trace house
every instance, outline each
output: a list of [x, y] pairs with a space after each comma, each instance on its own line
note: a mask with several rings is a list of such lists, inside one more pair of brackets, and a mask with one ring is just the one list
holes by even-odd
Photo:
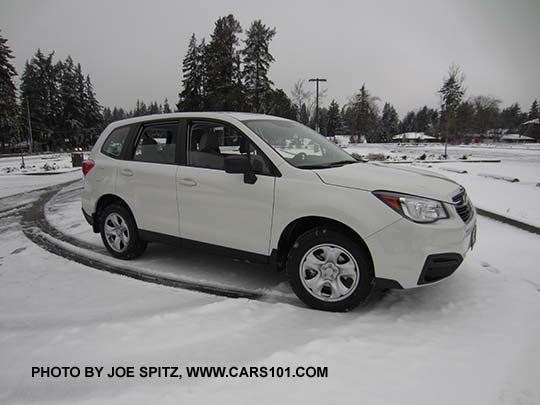
[[501, 142], [512, 143], [517, 143], [534, 142], [535, 140], [534, 138], [518, 134], [505, 134], [507, 135], [503, 135], [500, 139]]
[[415, 142], [433, 142], [437, 141], [437, 138], [426, 134], [422, 132], [408, 132], [393, 136], [392, 139], [394, 141], [410, 143]]
[[523, 132], [524, 135], [530, 137], [534, 138], [534, 140], [539, 141], [540, 141], [540, 118], [536, 118], [525, 122], [521, 125], [523, 125], [525, 129]]

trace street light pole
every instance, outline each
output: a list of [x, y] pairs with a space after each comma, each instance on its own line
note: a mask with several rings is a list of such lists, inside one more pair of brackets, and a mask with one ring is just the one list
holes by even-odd
[[32, 129], [31, 124], [30, 113], [29, 100], [27, 98], [27, 111], [28, 129], [28, 133], [29, 139], [28, 137], [29, 145], [29, 153], [32, 154], [33, 148], [33, 144]]
[[319, 82], [327, 82], [327, 79], [323, 78], [313, 78], [309, 79], [309, 82], [316, 82], [316, 102], [315, 123], [315, 128], [318, 133], [319, 131], [319, 122], [318, 118], [319, 108]]

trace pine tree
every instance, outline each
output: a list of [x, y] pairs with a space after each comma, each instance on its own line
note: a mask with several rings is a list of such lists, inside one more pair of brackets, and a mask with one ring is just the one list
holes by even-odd
[[392, 136], [396, 135], [398, 133], [400, 124], [399, 117], [394, 107], [390, 103], [386, 102], [383, 108], [380, 124], [380, 133], [379, 142], [388, 142], [392, 140]]
[[17, 126], [17, 116], [18, 110], [16, 96], [16, 88], [13, 79], [17, 74], [15, 69], [9, 60], [14, 58], [11, 50], [7, 44], [7, 39], [3, 38], [0, 30], [0, 148], [3, 153], [5, 150], [5, 145], [16, 132]]
[[441, 99], [441, 124], [443, 133], [446, 141], [455, 136], [457, 129], [457, 118], [456, 120], [457, 111], [462, 101], [465, 91], [464, 83], [465, 77], [458, 66], [454, 64], [450, 66], [448, 73], [448, 77], [444, 79], [443, 84], [439, 92]]
[[468, 134], [473, 134], [475, 131], [475, 127], [474, 123], [475, 117], [475, 109], [472, 103], [473, 102], [465, 101], [461, 103], [456, 112], [456, 134], [462, 136]]
[[208, 108], [212, 110], [236, 111], [243, 109], [244, 101], [240, 65], [240, 54], [237, 49], [238, 41], [238, 36], [242, 31], [240, 24], [232, 14], [225, 17], [221, 17], [216, 21], [214, 30], [211, 36], [211, 41], [207, 49], [207, 67], [208, 71], [207, 76]]
[[532, 104], [528, 114], [527, 119], [530, 120], [540, 118], [540, 109], [538, 100], [535, 99]]
[[205, 106], [203, 92], [205, 69], [205, 46], [203, 41], [199, 46], [194, 33], [192, 34], [186, 55], [183, 60], [182, 69], [183, 76], [182, 85], [183, 90], [179, 95], [179, 102], [177, 105], [178, 111], [202, 111]]
[[404, 133], [411, 132], [415, 132], [416, 112], [414, 111], [408, 111], [401, 122], [399, 132]]
[[296, 120], [297, 110], [285, 92], [281, 89], [274, 90], [270, 90], [266, 97], [265, 102], [265, 109], [266, 113], [277, 116], [294, 120]]
[[95, 96], [92, 83], [89, 75], [87, 75], [84, 84], [85, 102], [84, 109], [85, 117], [84, 124], [85, 122], [84, 131], [84, 146], [87, 148], [94, 144], [97, 139], [100, 131], [103, 127], [103, 122], [104, 120], [102, 112], [102, 108]]
[[172, 112], [167, 98], [165, 98], [162, 111], [166, 114]]
[[342, 129], [342, 125], [340, 112], [340, 108], [338, 104], [335, 100], [332, 100], [329, 106], [328, 111], [326, 123], [326, 130], [325, 134], [332, 137], [341, 132]]
[[359, 92], [353, 97], [351, 104], [352, 111], [350, 127], [356, 137], [365, 136], [368, 141], [371, 142], [375, 140], [379, 118], [378, 117], [378, 108], [376, 104], [377, 99], [379, 98], [371, 96], [364, 83]]
[[261, 112], [262, 102], [270, 90], [273, 83], [268, 77], [268, 72], [270, 65], [275, 59], [269, 52], [269, 43], [276, 34], [276, 30], [268, 27], [261, 22], [261, 20], [255, 20], [246, 33], [247, 37], [245, 43], [245, 48], [241, 51], [244, 58], [244, 77], [246, 90], [250, 109], [255, 112]]
[[502, 110], [500, 115], [499, 122], [499, 128], [505, 128], [512, 132], [515, 132], [519, 130], [521, 125], [527, 120], [527, 114], [522, 112], [520, 106], [517, 102]]
[[[62, 108], [61, 109], [59, 130], [61, 138], [68, 139], [71, 145], [77, 147], [82, 146], [82, 129], [84, 126], [85, 115], [84, 106], [84, 78], [80, 64], [76, 66], [71, 56], [68, 56], [64, 62], [59, 64], [61, 73], [60, 80], [60, 92]], [[54, 139], [55, 143], [62, 142], [58, 139]]]
[[309, 115], [308, 109], [305, 103], [302, 103], [299, 110], [299, 116], [298, 118], [299, 122], [305, 125], [309, 125], [310, 117], [310, 113]]
[[21, 107], [25, 113], [20, 116], [21, 131], [27, 133], [28, 129], [27, 120], [28, 117], [27, 112], [29, 109], [32, 129], [33, 141], [37, 148], [44, 147], [51, 149], [57, 144], [53, 138], [54, 131], [61, 125], [63, 104], [60, 89], [61, 63], [55, 64], [53, 62], [54, 51], [45, 57], [39, 48], [30, 61], [26, 61], [21, 78], [20, 91]]

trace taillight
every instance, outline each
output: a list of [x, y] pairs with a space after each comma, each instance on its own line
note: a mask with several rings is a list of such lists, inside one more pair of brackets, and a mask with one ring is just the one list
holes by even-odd
[[84, 160], [82, 163], [82, 171], [84, 176], [95, 166], [95, 162], [92, 160]]

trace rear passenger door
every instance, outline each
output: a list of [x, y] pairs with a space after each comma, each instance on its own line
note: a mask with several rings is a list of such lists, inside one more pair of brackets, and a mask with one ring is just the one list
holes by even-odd
[[128, 153], [128, 159], [124, 161], [118, 171], [116, 186], [116, 193], [127, 202], [133, 213], [139, 229], [177, 237], [179, 237], [177, 196], [176, 191], [176, 162], [179, 121], [157, 121], [143, 124], [139, 126]]

